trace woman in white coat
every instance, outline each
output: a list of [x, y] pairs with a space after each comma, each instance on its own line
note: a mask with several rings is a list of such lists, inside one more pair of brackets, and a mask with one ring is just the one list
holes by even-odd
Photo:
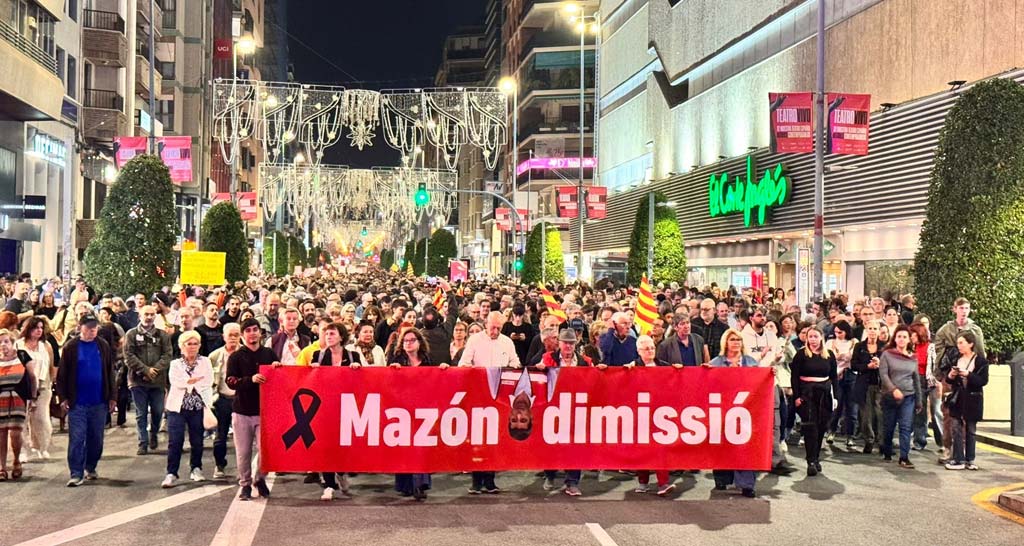
[[169, 368], [169, 378], [170, 388], [167, 395], [165, 408], [167, 413], [169, 442], [168, 443], [167, 474], [161, 485], [164, 488], [172, 487], [177, 479], [185, 436], [187, 430], [190, 446], [190, 479], [195, 482], [205, 481], [202, 470], [204, 415], [208, 408], [212, 408], [212, 394], [213, 372], [211, 363], [207, 357], [199, 355], [201, 343], [200, 335], [194, 331], [186, 331], [181, 334], [178, 341], [182, 357], [171, 361]]

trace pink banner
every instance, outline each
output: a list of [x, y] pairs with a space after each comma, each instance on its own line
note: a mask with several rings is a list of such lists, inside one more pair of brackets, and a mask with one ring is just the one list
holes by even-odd
[[115, 162], [116, 168], [121, 169], [130, 160], [139, 155], [145, 154], [147, 149], [147, 137], [131, 137], [122, 136], [114, 138]]
[[[238, 207], [240, 214], [242, 220], [247, 222], [257, 219], [257, 201], [256, 192], [238, 192], [236, 206]], [[215, 205], [221, 202], [230, 201], [230, 193], [224, 192], [220, 193], [215, 193], [211, 195], [211, 205]]]
[[866, 94], [831, 93], [827, 95], [828, 115], [828, 152], [837, 154], [858, 155], [867, 155], [869, 140], [869, 116], [871, 104], [871, 96]]
[[599, 186], [591, 186], [586, 189], [587, 219], [605, 219], [607, 212], [607, 187]]
[[158, 139], [161, 158], [170, 171], [172, 182], [192, 182], [192, 163], [191, 152], [192, 138], [189, 136], [165, 136]]
[[[553, 169], [579, 169], [580, 165], [580, 157], [553, 157], [551, 158], [534, 158], [524, 161], [517, 166], [516, 175], [518, 176], [530, 170]], [[592, 157], [583, 157], [583, 168], [595, 168], [597, 165], [597, 159]]]

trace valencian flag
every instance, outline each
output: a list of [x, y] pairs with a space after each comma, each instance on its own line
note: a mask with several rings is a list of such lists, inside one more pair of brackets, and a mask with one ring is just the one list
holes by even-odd
[[657, 317], [657, 312], [649, 282], [645, 274], [642, 278], [640, 286], [640, 292], [636, 307], [636, 318], [635, 322], [638, 327], [640, 335], [647, 335], [651, 330], [653, 326], [653, 322]]
[[435, 293], [432, 301], [433, 305], [436, 309], [440, 309], [443, 304], [445, 300], [444, 294], [441, 288], [438, 287]]
[[567, 316], [549, 290], [541, 283], [540, 288], [545, 305], [551, 315], [559, 318], [562, 323], [567, 322]]

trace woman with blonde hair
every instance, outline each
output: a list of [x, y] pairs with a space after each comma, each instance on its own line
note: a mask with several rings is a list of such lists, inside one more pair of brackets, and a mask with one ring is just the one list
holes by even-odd
[[165, 409], [167, 413], [168, 445], [167, 474], [161, 485], [164, 489], [172, 487], [176, 481], [186, 433], [188, 434], [190, 446], [190, 479], [195, 482], [205, 481], [202, 471], [202, 465], [204, 422], [204, 413], [212, 410], [213, 367], [209, 359], [199, 354], [201, 343], [201, 335], [192, 329], [181, 333], [178, 343], [182, 356], [171, 361], [168, 372], [170, 387], [167, 394]]
[[837, 362], [835, 356], [825, 347], [823, 331], [815, 325], [807, 330], [807, 340], [802, 350], [798, 350], [790, 365], [792, 380], [792, 386], [796, 409], [801, 418], [805, 445], [808, 476], [814, 476], [822, 471], [820, 460], [821, 445], [829, 425], [832, 413], [832, 390], [837, 378]]
[[[745, 353], [742, 333], [737, 328], [729, 328], [723, 333], [720, 344], [720, 354], [710, 361], [706, 366], [713, 368], [720, 367], [759, 367], [758, 361]], [[755, 494], [754, 488], [756, 479], [754, 472], [749, 470], [740, 471], [722, 470], [713, 471], [716, 490], [725, 490], [729, 484], [735, 483], [745, 497], [754, 498]]]

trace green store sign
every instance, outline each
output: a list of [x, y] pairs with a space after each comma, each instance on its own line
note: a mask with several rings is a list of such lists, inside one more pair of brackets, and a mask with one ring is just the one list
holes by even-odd
[[760, 179], [755, 181], [755, 164], [752, 157], [747, 157], [745, 175], [736, 175], [730, 183], [729, 173], [711, 174], [709, 185], [709, 211], [711, 217], [742, 213], [745, 227], [751, 226], [755, 212], [758, 225], [765, 225], [768, 209], [786, 204], [789, 200], [792, 192], [792, 182], [785, 172], [781, 163], [764, 171]]

